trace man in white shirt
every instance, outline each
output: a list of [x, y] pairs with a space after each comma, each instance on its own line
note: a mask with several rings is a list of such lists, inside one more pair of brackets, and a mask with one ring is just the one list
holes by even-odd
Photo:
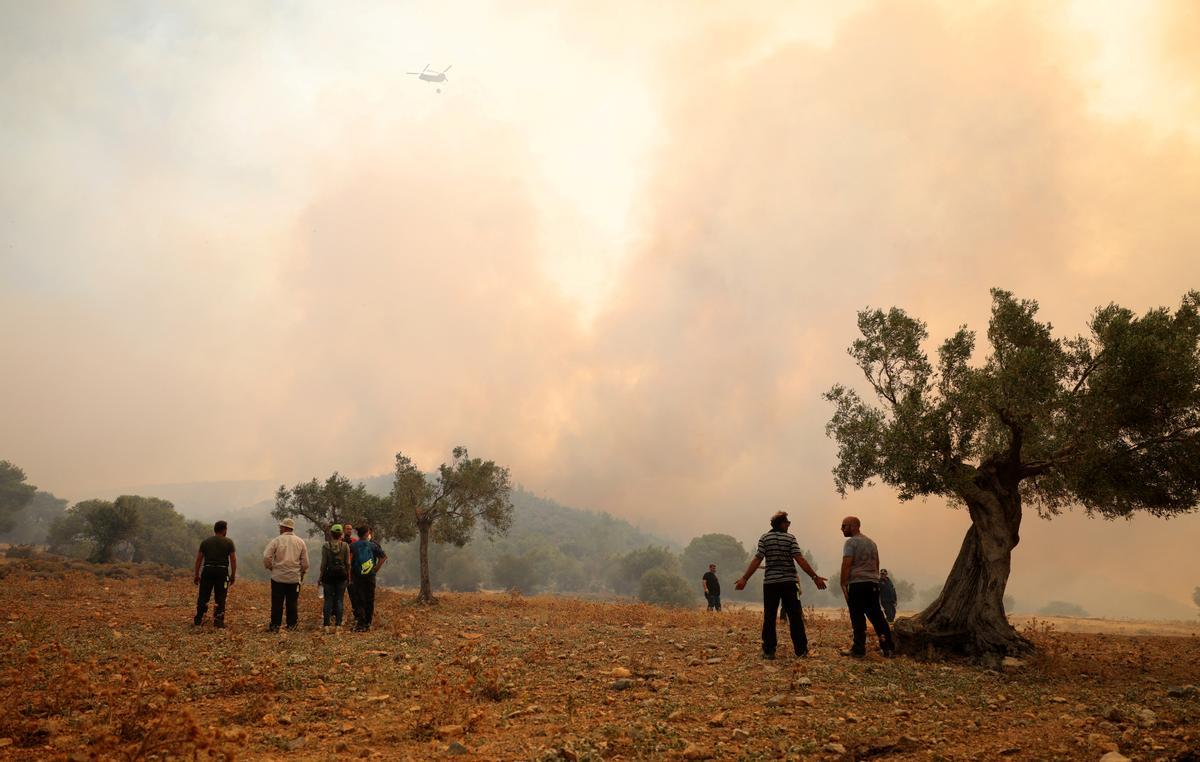
[[282, 622], [285, 604], [287, 626], [289, 630], [296, 628], [298, 619], [297, 606], [302, 579], [309, 566], [306, 542], [294, 535], [294, 519], [286, 518], [279, 523], [280, 534], [267, 545], [263, 558], [265, 568], [271, 571], [271, 607], [269, 631], [277, 632]]

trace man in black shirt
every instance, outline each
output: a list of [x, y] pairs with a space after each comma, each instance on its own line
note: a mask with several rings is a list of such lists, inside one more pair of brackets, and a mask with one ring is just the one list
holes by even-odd
[[197, 626], [201, 624], [207, 609], [209, 598], [215, 594], [215, 603], [213, 615], [214, 627], [223, 628], [227, 589], [235, 582], [237, 564], [235, 546], [232, 540], [227, 537], [227, 522], [222, 520], [214, 523], [214, 535], [201, 542], [196, 558], [194, 582], [199, 588], [196, 612], [193, 623]]
[[712, 611], [721, 611], [720, 592], [720, 584], [716, 574], [716, 564], [709, 564], [708, 570], [702, 577], [702, 583], [703, 589], [707, 602], [707, 610]]

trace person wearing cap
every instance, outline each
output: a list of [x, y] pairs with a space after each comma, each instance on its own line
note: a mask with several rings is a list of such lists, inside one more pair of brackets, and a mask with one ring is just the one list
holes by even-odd
[[896, 609], [898, 601], [898, 595], [894, 584], [890, 577], [887, 569], [880, 569], [879, 592], [880, 605], [889, 624], [895, 621], [896, 613]]
[[294, 534], [295, 520], [286, 517], [279, 524], [280, 534], [268, 544], [263, 555], [264, 565], [271, 573], [271, 609], [269, 631], [278, 632], [283, 619], [283, 612], [286, 605], [287, 629], [295, 629], [298, 621], [298, 600], [302, 579], [309, 567], [307, 547], [304, 541]]
[[771, 529], [760, 538], [755, 554], [742, 577], [735, 582], [735, 589], [742, 590], [762, 562], [766, 561], [763, 586], [764, 616], [762, 631], [762, 658], [774, 659], [777, 645], [776, 626], [777, 612], [781, 605], [787, 612], [790, 635], [796, 657], [808, 656], [808, 643], [798, 595], [798, 576], [795, 568], [797, 564], [805, 571], [819, 589], [826, 589], [826, 578], [818, 576], [804, 556], [796, 538], [787, 531], [790, 524], [787, 512], [779, 511], [772, 516], [770, 522]]
[[209, 598], [214, 597], [213, 623], [216, 628], [223, 628], [228, 587], [233, 586], [236, 576], [237, 562], [234, 542], [227, 537], [227, 521], [221, 520], [214, 523], [214, 534], [200, 543], [195, 562], [194, 583], [199, 587], [196, 611], [193, 622], [196, 626], [201, 625], [207, 610]]
[[324, 598], [323, 609], [323, 626], [329, 627], [332, 619], [335, 626], [341, 626], [344, 612], [344, 594], [348, 581], [350, 565], [350, 557], [349, 546], [342, 541], [343, 526], [335, 523], [330, 529], [330, 540], [323, 544], [321, 562], [318, 582], [322, 585]]

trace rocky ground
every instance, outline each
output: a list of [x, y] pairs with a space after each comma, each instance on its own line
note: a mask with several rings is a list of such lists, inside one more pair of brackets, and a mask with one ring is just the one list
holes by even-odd
[[672, 611], [649, 606], [501, 595], [443, 595], [435, 608], [412, 605], [412, 593], [380, 593], [376, 628], [368, 634], [322, 631], [315, 588], [302, 592], [300, 630], [282, 634], [266, 633], [267, 585], [240, 582], [231, 590], [227, 630], [190, 626], [195, 591], [187, 577], [104, 571], [27, 561], [6, 564], [0, 591], [0, 702], [0, 755], [14, 759], [282, 758], [647, 759], [1100, 759], [1112, 751], [1131, 759], [1200, 759], [1200, 638], [1069, 634], [1035, 622], [1024, 631], [1038, 644], [1037, 656], [999, 672], [964, 664], [840, 657], [850, 627], [844, 619], [816, 616], [809, 623], [812, 658], [759, 659], [758, 616], [752, 612]]

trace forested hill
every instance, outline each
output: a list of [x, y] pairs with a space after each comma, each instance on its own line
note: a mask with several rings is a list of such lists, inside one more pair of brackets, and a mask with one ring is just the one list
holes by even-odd
[[[605, 589], [613, 560], [635, 549], [656, 545], [678, 552], [678, 544], [643, 532], [629, 522], [606, 514], [567, 507], [518, 487], [513, 490], [514, 522], [506, 536], [488, 539], [481, 533], [463, 548], [433, 545], [430, 552], [434, 586], [468, 591], [482, 586], [539, 591], [599, 591]], [[224, 518], [243, 558], [250, 561], [278, 531], [271, 513], [276, 483], [261, 481], [144, 485], [97, 496], [110, 499], [120, 494], [142, 494], [170, 501], [180, 514], [207, 524]], [[384, 570], [384, 584], [409, 586], [417, 582], [416, 543], [403, 544], [383, 541], [391, 560]], [[386, 495], [392, 487], [391, 474], [359, 479], [374, 494]], [[243, 563], [241, 572], [251, 577], [266, 576], [258, 562]], [[320, 539], [310, 538], [311, 549], [315, 552]], [[307, 537], [307, 526], [298, 526], [299, 534]]]

